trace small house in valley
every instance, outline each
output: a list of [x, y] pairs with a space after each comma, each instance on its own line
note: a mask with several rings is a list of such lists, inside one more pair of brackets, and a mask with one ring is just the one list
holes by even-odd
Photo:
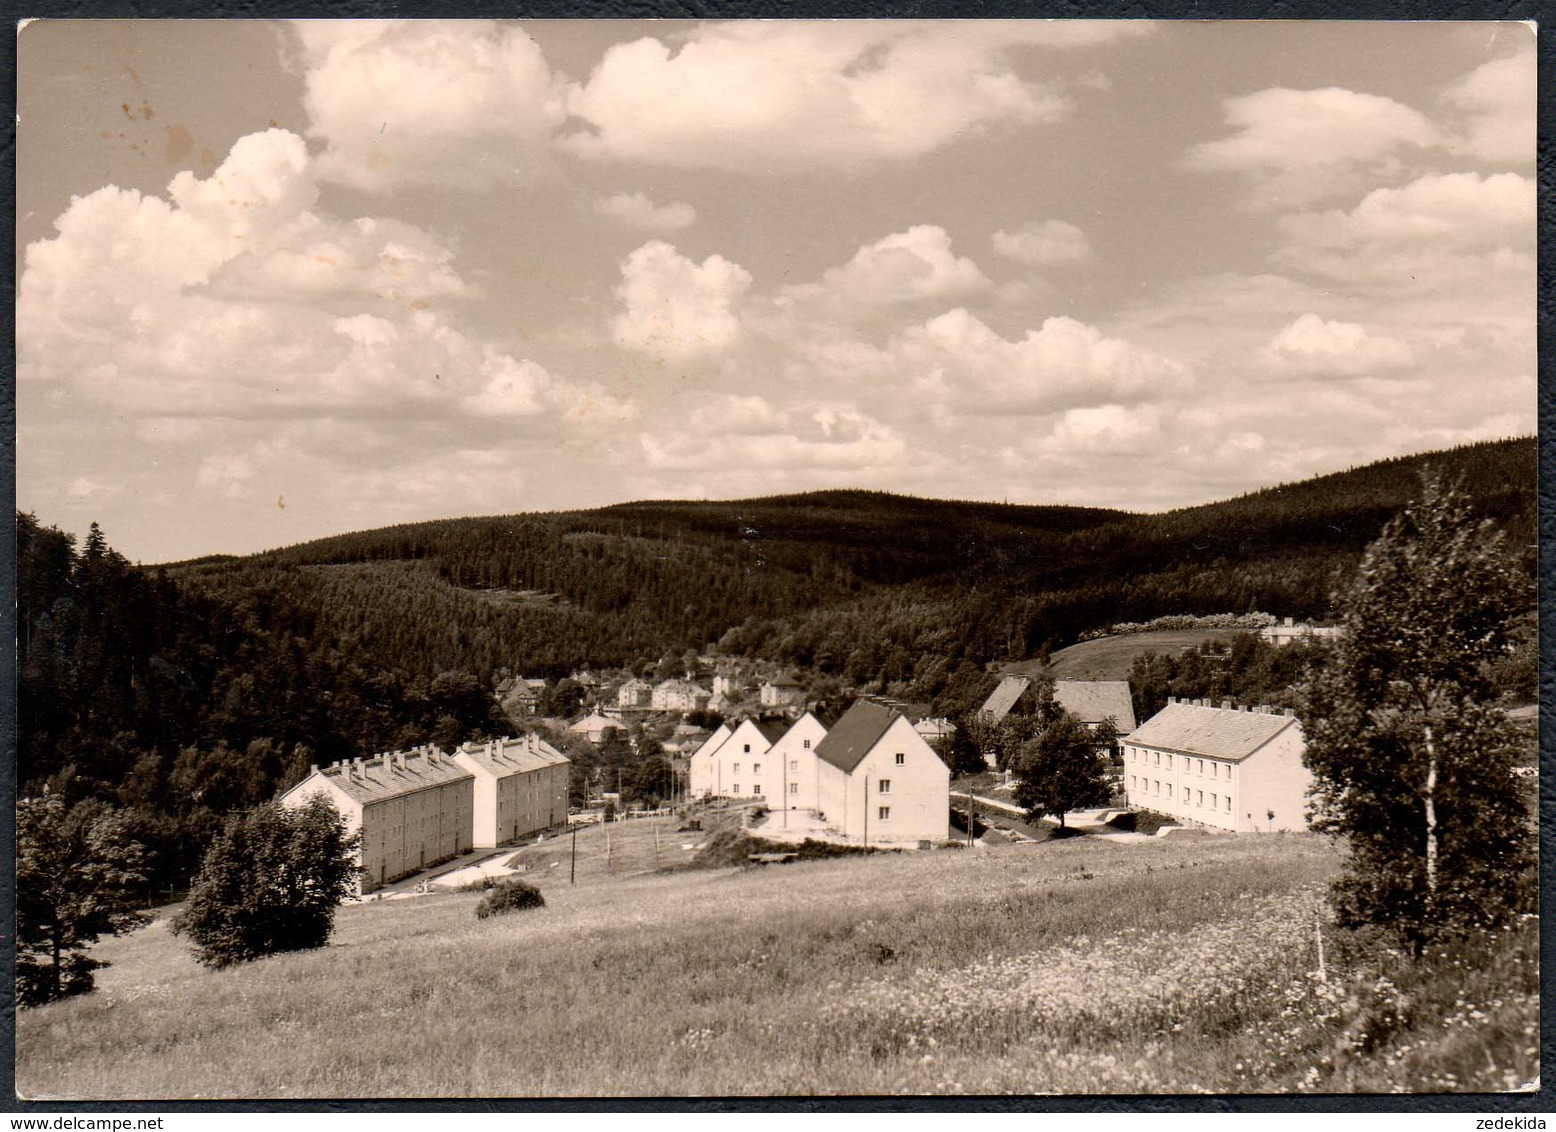
[[1105, 721], [1111, 720], [1121, 734], [1126, 734], [1136, 729], [1136, 720], [1128, 681], [1097, 681], [1059, 680], [1054, 683], [1053, 698], [1056, 703], [1081, 722], [1094, 729]]
[[[730, 734], [711, 751], [706, 743], [697, 756], [707, 752], [707, 761], [701, 781], [704, 785], [701, 795], [735, 798], [758, 798], [770, 802], [775, 799], [769, 788], [774, 776], [774, 765], [768, 756], [771, 748], [789, 727], [785, 722], [745, 720], [729, 724]], [[694, 782], [694, 797], [698, 793]]]
[[721, 723], [690, 755], [688, 761], [688, 791], [691, 798], [699, 798], [713, 795], [714, 789], [713, 756], [721, 745], [728, 739], [733, 729], [729, 723]]
[[1030, 677], [1015, 675], [1005, 675], [980, 708], [980, 712], [992, 722], [999, 722], [1009, 715], [1031, 684]]
[[949, 767], [914, 728], [906, 716], [894, 708], [865, 699], [857, 701], [828, 732], [816, 748], [818, 764], [818, 811], [831, 827], [851, 841], [873, 844], [946, 840], [949, 834]]
[[1204, 700], [1171, 700], [1163, 710], [1120, 740], [1126, 796], [1131, 807], [1160, 813], [1188, 825], [1237, 832], [1298, 831], [1306, 828], [1306, 796], [1313, 779], [1302, 761], [1305, 745], [1300, 722], [1290, 713], [1264, 708], [1234, 708], [1228, 700], [1217, 707]]

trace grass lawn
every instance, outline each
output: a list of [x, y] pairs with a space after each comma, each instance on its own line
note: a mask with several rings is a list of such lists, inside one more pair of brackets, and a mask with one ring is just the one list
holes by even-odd
[[[162, 922], [96, 949], [115, 965], [100, 973], [97, 993], [18, 1015], [17, 1086], [25, 1098], [345, 1097], [1256, 1091], [1513, 1087], [1536, 1076], [1536, 931], [1507, 932], [1477, 952], [1445, 955], [1382, 986], [1372, 968], [1350, 972], [1331, 938], [1328, 982], [1315, 983], [1315, 894], [1337, 867], [1337, 851], [1317, 837], [1282, 836], [1120, 844], [1088, 838], [978, 851], [947, 850], [737, 869], [612, 874], [602, 859], [570, 886], [565, 862], [529, 873], [547, 897], [545, 909], [477, 921], [474, 892], [367, 903], [342, 909], [331, 946], [213, 973], [199, 968]], [[639, 829], [624, 861], [649, 856]]]

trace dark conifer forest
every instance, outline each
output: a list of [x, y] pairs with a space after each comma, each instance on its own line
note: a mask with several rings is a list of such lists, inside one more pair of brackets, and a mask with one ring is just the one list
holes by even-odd
[[508, 729], [490, 692], [498, 671], [557, 678], [577, 666], [621, 666], [709, 648], [811, 670], [844, 682], [894, 684], [917, 700], [964, 698], [987, 662], [1028, 658], [1073, 643], [1085, 631], [1169, 614], [1249, 612], [1320, 619], [1331, 612], [1331, 594], [1387, 520], [1417, 491], [1427, 463], [1454, 479], [1535, 563], [1535, 441], [1521, 438], [1394, 460], [1168, 514], [940, 501], [844, 490], [723, 503], [631, 503], [590, 511], [435, 521], [348, 534], [241, 558], [220, 556], [152, 568], [129, 564], [95, 526], [83, 545], [26, 513], [17, 516], [19, 786], [126, 808], [156, 856], [154, 887], [181, 883], [227, 812], [260, 802], [319, 762], [433, 741], [446, 745]]

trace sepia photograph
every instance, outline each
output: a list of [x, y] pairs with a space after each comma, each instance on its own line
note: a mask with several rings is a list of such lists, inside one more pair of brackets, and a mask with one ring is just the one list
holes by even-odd
[[1525, 1107], [1539, 1094], [1536, 28], [1517, 21], [33, 19], [16, 31], [16, 460], [15, 1093], [21, 1103], [593, 1098], [1059, 1097], [1159, 1108], [1165, 1098], [1428, 1096]]

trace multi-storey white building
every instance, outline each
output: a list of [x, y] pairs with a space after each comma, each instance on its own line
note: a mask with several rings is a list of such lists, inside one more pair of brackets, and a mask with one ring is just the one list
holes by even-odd
[[712, 795], [717, 797], [758, 798], [776, 805], [778, 791], [773, 789], [775, 765], [768, 752], [789, 727], [785, 722], [744, 720], [729, 725], [730, 733], [715, 747], [706, 742], [693, 757], [692, 786], [693, 797]]
[[282, 805], [299, 806], [318, 793], [328, 797], [345, 818], [348, 832], [362, 832], [358, 855], [360, 891], [366, 892], [470, 850], [473, 844], [475, 774], [432, 746], [333, 764], [326, 768], [312, 767], [309, 776], [281, 796]]
[[767, 776], [762, 785], [765, 795], [774, 799], [772, 805], [793, 809], [815, 809], [818, 804], [819, 770], [816, 749], [827, 733], [826, 729], [812, 713], [805, 712], [787, 728], [771, 747], [768, 758], [763, 764]]
[[1291, 715], [1266, 708], [1233, 708], [1228, 700], [1216, 708], [1207, 701], [1172, 700], [1162, 711], [1120, 740], [1126, 796], [1131, 807], [1160, 813], [1188, 825], [1240, 832], [1296, 831], [1306, 829], [1306, 796], [1313, 779], [1301, 760], [1305, 747], [1300, 722]]
[[474, 776], [473, 845], [477, 847], [496, 847], [567, 821], [569, 759], [532, 733], [519, 738], [464, 744], [453, 755], [451, 760]]

